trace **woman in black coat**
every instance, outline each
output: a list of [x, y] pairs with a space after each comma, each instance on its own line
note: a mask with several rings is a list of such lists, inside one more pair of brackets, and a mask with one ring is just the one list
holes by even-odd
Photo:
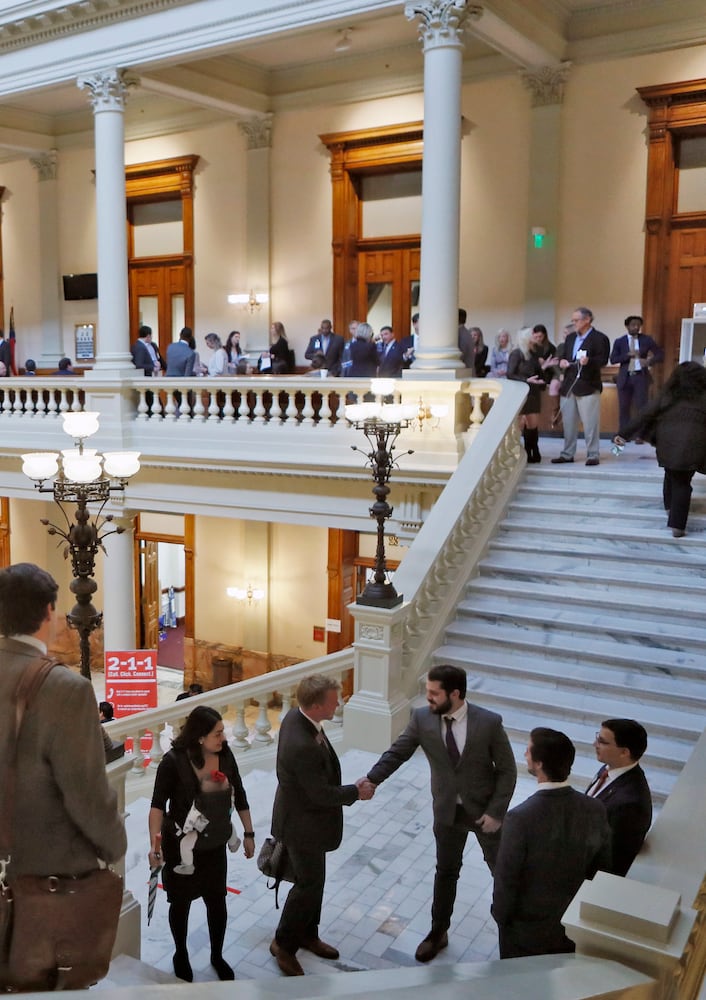
[[620, 431], [614, 440], [620, 446], [635, 435], [655, 445], [658, 463], [664, 470], [663, 493], [664, 506], [668, 513], [668, 524], [675, 538], [685, 536], [692, 490], [691, 483], [695, 472], [706, 473], [706, 369], [699, 363], [690, 361], [679, 364], [665, 384], [659, 398], [649, 405]]
[[529, 394], [521, 411], [520, 416], [524, 442], [528, 464], [534, 464], [541, 462], [541, 456], [538, 445], [539, 434], [538, 425], [541, 408], [542, 391], [546, 385], [539, 356], [533, 349], [533, 332], [528, 328], [523, 328], [518, 335], [518, 347], [511, 352], [508, 360], [507, 379], [525, 382], [529, 388]]
[[346, 372], [347, 377], [372, 378], [376, 376], [380, 357], [377, 346], [373, 341], [373, 329], [368, 323], [359, 323], [356, 331], [356, 335], [350, 346], [350, 364]]
[[[233, 754], [225, 741], [223, 722], [219, 712], [207, 706], [198, 706], [189, 715], [181, 732], [159, 764], [149, 815], [150, 850], [149, 861], [151, 870], [163, 865], [162, 878], [169, 902], [169, 923], [175, 946], [173, 964], [175, 973], [180, 979], [190, 982], [194, 979], [187, 948], [188, 919], [192, 900], [202, 898], [206, 909], [211, 951], [211, 964], [221, 980], [234, 980], [234, 972], [222, 955], [226, 924], [226, 843], [232, 838], [231, 809], [237, 811], [244, 830], [243, 845], [245, 856], [249, 858], [254, 855], [255, 843], [247, 799]], [[198, 833], [193, 851], [193, 864], [184, 865], [180, 833], [193, 806], [209, 820], [204, 830]]]

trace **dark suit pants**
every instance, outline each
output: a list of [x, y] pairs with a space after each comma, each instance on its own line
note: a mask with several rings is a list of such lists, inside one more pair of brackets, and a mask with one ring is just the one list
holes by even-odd
[[619, 427], [624, 427], [630, 420], [631, 412], [639, 412], [647, 405], [650, 382], [648, 375], [642, 370], [631, 375], [627, 375], [624, 382], [618, 387], [619, 419]]
[[294, 954], [304, 941], [314, 940], [318, 938], [325, 878], [325, 851], [308, 851], [287, 845], [288, 854], [296, 875], [296, 882], [290, 890], [283, 908], [282, 914], [275, 936], [278, 943], [285, 951]]
[[573, 954], [576, 949], [575, 943], [567, 937], [559, 920], [551, 918], [545, 921], [514, 922], [507, 925], [498, 925], [499, 955], [501, 959], [518, 958], [544, 954]]
[[473, 832], [477, 838], [486, 863], [493, 875], [500, 842], [500, 830], [494, 834], [485, 834], [476, 826], [474, 821], [461, 806], [457, 804], [454, 822], [451, 826], [439, 823], [434, 823], [434, 832], [436, 843], [436, 865], [432, 909], [432, 932], [441, 934], [449, 929], [456, 895], [458, 878], [462, 867], [463, 853], [469, 832]]
[[676, 470], [664, 468], [663, 492], [664, 506], [669, 513], [667, 526], [683, 530], [686, 526], [689, 512], [692, 490], [691, 483], [695, 471], [683, 470]]

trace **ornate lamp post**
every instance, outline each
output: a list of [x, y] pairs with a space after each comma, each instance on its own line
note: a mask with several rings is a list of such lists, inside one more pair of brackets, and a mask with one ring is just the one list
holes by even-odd
[[[367, 464], [371, 469], [374, 482], [373, 493], [376, 499], [370, 510], [370, 516], [377, 521], [377, 540], [374, 575], [356, 600], [358, 604], [388, 608], [395, 607], [403, 601], [403, 595], [398, 595], [393, 585], [387, 578], [384, 535], [386, 522], [394, 511], [387, 501], [390, 490], [388, 484], [392, 470], [397, 463], [394, 457], [394, 445], [402, 429], [407, 427], [416, 414], [416, 407], [371, 402], [345, 406], [345, 418], [356, 428], [362, 430], [368, 441], [370, 450], [367, 455]], [[353, 450], [361, 450], [353, 444]], [[409, 449], [406, 454], [414, 453]]]
[[[101, 515], [111, 493], [124, 491], [127, 481], [140, 469], [139, 452], [107, 452], [102, 455], [94, 449], [84, 449], [84, 441], [98, 430], [98, 412], [65, 413], [63, 430], [74, 439], [76, 448], [53, 452], [36, 452], [23, 455], [23, 473], [33, 480], [38, 492], [52, 494], [64, 517], [65, 526], [59, 526], [41, 518], [50, 535], [57, 535], [65, 542], [64, 557], [71, 557], [73, 577], [70, 588], [77, 601], [67, 618], [67, 624], [79, 632], [81, 674], [90, 680], [90, 635], [100, 625], [103, 616], [91, 603], [97, 587], [94, 577], [96, 555], [99, 549], [105, 551], [102, 540], [112, 534], [121, 534], [124, 529], [117, 525], [106, 531], [106, 527], [113, 519], [113, 515]], [[72, 523], [67, 504], [76, 504], [75, 519]], [[93, 519], [88, 506], [91, 502], [99, 505]]]

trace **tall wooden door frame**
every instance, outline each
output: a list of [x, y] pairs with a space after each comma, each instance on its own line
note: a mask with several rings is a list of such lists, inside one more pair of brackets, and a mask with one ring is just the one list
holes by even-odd
[[649, 109], [648, 169], [645, 226], [645, 259], [643, 281], [643, 308], [646, 330], [661, 339], [666, 353], [666, 374], [678, 359], [680, 334], [679, 291], [675, 273], [681, 264], [677, 259], [682, 233], [689, 229], [706, 231], [706, 212], [678, 213], [678, 187], [679, 183], [678, 150], [680, 139], [706, 135], [706, 78], [638, 88], [638, 92]]
[[184, 514], [184, 535], [161, 534], [142, 530], [138, 513], [134, 535], [134, 573], [136, 624], [135, 648], [140, 648], [140, 621], [142, 612], [141, 601], [141, 577], [140, 554], [141, 547], [144, 542], [160, 542], [183, 545], [185, 558], [185, 611], [184, 634], [184, 665], [185, 677], [190, 675], [193, 665], [194, 636], [195, 628], [195, 563], [194, 558], [195, 514]]
[[[344, 331], [352, 318], [360, 316], [359, 253], [375, 244], [393, 247], [411, 241], [419, 248], [421, 238], [419, 234], [372, 241], [363, 238], [361, 180], [365, 176], [421, 170], [423, 149], [423, 122], [417, 121], [387, 127], [323, 134], [318, 137], [329, 151], [332, 192], [333, 312], [334, 330]], [[410, 311], [404, 314], [401, 304], [393, 321], [393, 327], [399, 337], [408, 335]]]

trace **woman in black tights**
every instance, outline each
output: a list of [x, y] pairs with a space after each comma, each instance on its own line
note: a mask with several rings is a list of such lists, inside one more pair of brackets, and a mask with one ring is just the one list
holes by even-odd
[[[219, 713], [208, 706], [199, 706], [190, 713], [180, 734], [175, 740], [158, 767], [149, 816], [150, 849], [149, 860], [151, 869], [163, 865], [162, 878], [169, 902], [169, 923], [175, 946], [173, 961], [175, 975], [189, 983], [194, 979], [187, 948], [188, 917], [192, 901], [202, 897], [206, 908], [211, 950], [211, 964], [221, 980], [234, 980], [234, 972], [222, 955], [226, 926], [226, 844], [232, 840], [231, 811], [236, 809], [243, 827], [243, 842], [245, 857], [254, 856], [255, 844], [248, 802], [233, 754], [225, 741], [223, 721]], [[209, 820], [202, 832], [180, 835], [192, 807]]]

